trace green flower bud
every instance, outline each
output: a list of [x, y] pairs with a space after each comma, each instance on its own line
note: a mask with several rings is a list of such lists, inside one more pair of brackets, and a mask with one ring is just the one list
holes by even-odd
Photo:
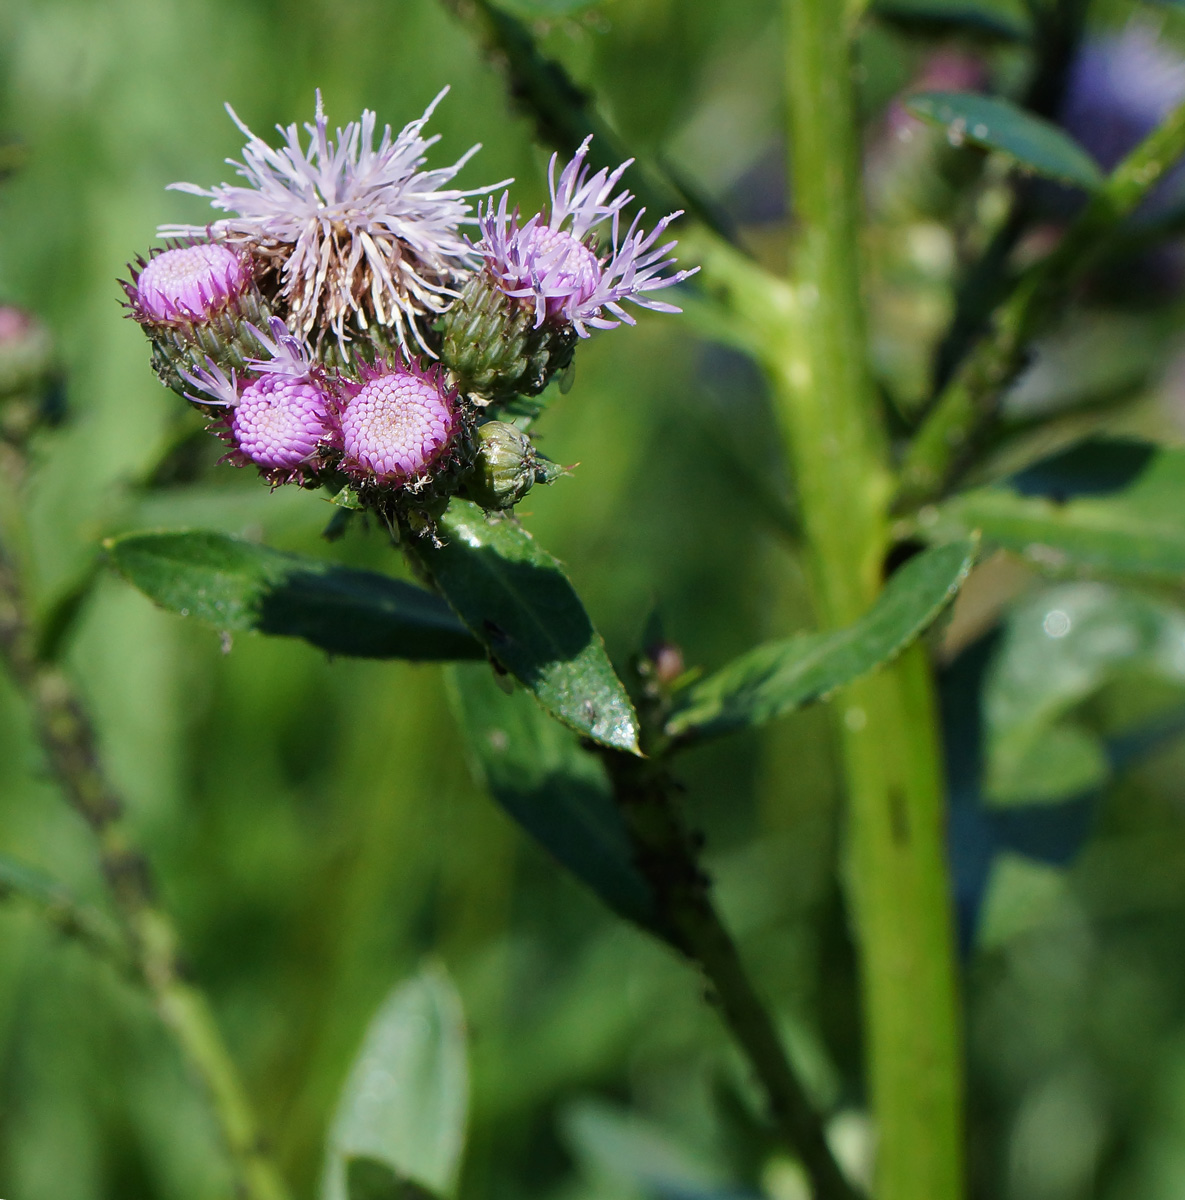
[[570, 366], [578, 336], [570, 323], [545, 322], [537, 328], [534, 303], [507, 295], [497, 287], [486, 271], [473, 275], [456, 304], [443, 316], [441, 358], [457, 379], [461, 391], [484, 403], [503, 402], [517, 395], [533, 396], [542, 392], [553, 376]]
[[488, 421], [477, 429], [478, 447], [473, 469], [464, 484], [463, 495], [488, 510], [510, 509], [523, 498], [535, 483], [549, 483], [565, 472], [563, 468], [539, 456], [528, 436], [513, 425], [498, 421]]

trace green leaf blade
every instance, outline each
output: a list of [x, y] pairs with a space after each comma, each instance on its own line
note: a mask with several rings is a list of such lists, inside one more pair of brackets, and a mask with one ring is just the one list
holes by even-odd
[[871, 610], [855, 625], [828, 634], [809, 633], [761, 645], [688, 689], [667, 724], [668, 735], [682, 739], [709, 737], [763, 724], [824, 696], [891, 659], [922, 633], [953, 597], [972, 567], [978, 544], [973, 537], [924, 552], [907, 563], [892, 578]]
[[1029, 31], [1020, 23], [990, 10], [967, 4], [956, 5], [915, 0], [879, 0], [869, 8], [869, 16], [908, 35], [937, 38], [963, 37], [978, 41], [1011, 44], [1024, 44], [1030, 40]]
[[557, 723], [522, 689], [506, 695], [488, 669], [475, 666], [457, 666], [449, 670], [450, 699], [470, 749], [474, 772], [500, 806], [549, 853], [591, 889], [616, 913], [654, 932], [659, 932], [655, 903], [649, 883], [636, 864], [630, 840], [614, 802], [608, 775], [599, 759], [582, 748], [575, 734]]
[[[465, 1024], [460, 998], [442, 968], [429, 968], [393, 989], [371, 1020], [344, 1087], [330, 1133], [322, 1200], [347, 1200], [347, 1173], [352, 1159], [388, 1166], [398, 1181], [411, 1185], [391, 1194], [410, 1198], [424, 1192], [447, 1197], [455, 1191], [465, 1141], [469, 1090]], [[355, 1168], [351, 1175], [366, 1191], [381, 1190], [382, 1180], [372, 1168]]]
[[629, 696], [613, 669], [603, 643], [557, 560], [541, 548], [523, 527], [511, 519], [488, 520], [478, 505], [454, 499], [439, 525], [442, 544], [435, 547], [422, 540], [411, 547], [469, 631], [486, 646], [491, 657], [528, 688], [543, 707], [575, 732], [611, 748], [638, 752], [639, 723]]
[[[1147, 447], [1146, 463], [1125, 479], [1092, 489], [1071, 486], [1059, 493], [1056, 486], [1044, 494], [1027, 493], [1015, 480], [965, 492], [919, 515], [919, 534], [937, 543], [980, 529], [986, 542], [1017, 553], [1037, 567], [1055, 572], [1080, 571], [1125, 577], [1179, 580], [1185, 573], [1185, 526], [1179, 516], [1185, 509], [1185, 449]], [[1092, 448], [1105, 455], [1109, 443], [1101, 442]], [[1131, 447], [1131, 442], [1117, 442], [1116, 446]]]
[[963, 141], [1008, 155], [1023, 168], [1045, 177], [1093, 191], [1102, 185], [1105, 176], [1087, 151], [1055, 125], [1022, 109], [1008, 100], [973, 93], [932, 91], [917, 93], [907, 98], [906, 107], [913, 115], [929, 123], [945, 128], [952, 140]]
[[334, 655], [432, 661], [481, 658], [485, 653], [438, 597], [404, 582], [375, 573], [278, 551], [217, 532], [134, 533], [109, 540], [105, 549], [118, 572], [161, 607], [229, 632], [256, 631], [267, 635], [298, 637]]

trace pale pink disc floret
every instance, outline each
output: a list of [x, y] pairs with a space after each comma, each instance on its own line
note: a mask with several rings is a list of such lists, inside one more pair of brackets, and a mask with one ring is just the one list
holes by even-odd
[[456, 393], [446, 387], [439, 369], [422, 370], [418, 365], [398, 361], [363, 370], [363, 383], [349, 386], [350, 396], [341, 417], [343, 468], [358, 480], [382, 484], [413, 485], [448, 451], [460, 423]]
[[[277, 150], [252, 133], [228, 105], [228, 112], [248, 139], [241, 164], [229, 159], [246, 185], [221, 184], [207, 190], [185, 182], [171, 187], [209, 198], [213, 207], [236, 215], [216, 221], [208, 229], [218, 239], [247, 246], [276, 265], [292, 327], [305, 336], [328, 329], [343, 348], [350, 337], [347, 322], [357, 331], [374, 322], [395, 328], [401, 342], [409, 333], [423, 347], [419, 318], [444, 311], [456, 294], [455, 285], [476, 261], [471, 245], [457, 231], [472, 211], [466, 197], [483, 194], [507, 182], [469, 191], [446, 187], [480, 146], [474, 146], [453, 165], [425, 171], [426, 152], [439, 138], [423, 136], [423, 129], [447, 87], [420, 117], [395, 136], [387, 125], [376, 147], [376, 114], [368, 110], [331, 138], [318, 90], [315, 124], [304, 125], [310, 139], [306, 150], [297, 124], [278, 128], [285, 142]], [[196, 226], [163, 227], [164, 234], [193, 234]]]
[[134, 289], [139, 308], [150, 320], [162, 322], [194, 322], [206, 320], [246, 290], [251, 280], [251, 272], [242, 255], [216, 243], [205, 242], [166, 250], [152, 257], [136, 277]]
[[[649, 294], [679, 283], [695, 273], [698, 268], [663, 274], [676, 261], [670, 255], [676, 241], [657, 244], [679, 211], [662, 218], [649, 234], [639, 227], [644, 210], [640, 210], [623, 237], [620, 228], [621, 213], [634, 197], [626, 190], [613, 194], [632, 158], [611, 172], [603, 169], [590, 176], [586, 162], [591, 136], [556, 178], [557, 154], [549, 163], [550, 209], [519, 225], [517, 211], [510, 213], [508, 194], [503, 194], [496, 209], [492, 199], [478, 218], [483, 237], [476, 247], [502, 292], [534, 303], [537, 328], [546, 321], [570, 323], [581, 337], [588, 336], [588, 328], [612, 328], [622, 323], [636, 323], [621, 302], [663, 312], [680, 312], [678, 308]], [[598, 254], [593, 235], [605, 222], [610, 222], [610, 247], [606, 254]]]
[[241, 381], [233, 370], [229, 376], [208, 357], [206, 368], [180, 374], [201, 394], [186, 396], [201, 405], [222, 407], [227, 410], [226, 425], [234, 451], [231, 457], [240, 462], [250, 461], [275, 480], [295, 478], [327, 448], [339, 441], [334, 402], [306, 344], [291, 334], [279, 317], [270, 320], [270, 337], [253, 326], [247, 326], [268, 356], [247, 361], [253, 377]]

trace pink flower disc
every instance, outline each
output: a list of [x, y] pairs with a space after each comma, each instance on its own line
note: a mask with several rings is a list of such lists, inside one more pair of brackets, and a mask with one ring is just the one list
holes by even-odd
[[387, 483], [407, 480], [417, 475], [446, 449], [456, 428], [457, 416], [449, 400], [432, 381], [417, 374], [398, 371], [373, 378], [364, 385], [347, 407], [341, 421], [346, 464]]
[[544, 297], [548, 316], [553, 318], [566, 315], [570, 309], [583, 303], [595, 293], [602, 276], [602, 266], [594, 253], [572, 233], [544, 225], [538, 225], [519, 233], [518, 260], [521, 265], [518, 286], [530, 286]]
[[166, 251], [156, 256], [146, 265], [136, 281], [137, 297], [148, 316], [158, 321], [201, 320], [209, 317], [232, 297], [243, 292], [249, 281], [249, 272], [241, 258], [225, 247], [214, 243], [201, 243]]
[[279, 375], [265, 375], [245, 388], [233, 413], [231, 428], [235, 443], [243, 455], [266, 470], [291, 470], [310, 459], [327, 435], [329, 418], [326, 397], [310, 383]]

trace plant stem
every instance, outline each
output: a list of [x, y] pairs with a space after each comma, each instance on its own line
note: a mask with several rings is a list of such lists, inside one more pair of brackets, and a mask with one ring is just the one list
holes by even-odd
[[964, 469], [985, 430], [995, 418], [1002, 393], [1023, 368], [1030, 343], [1053, 323], [1075, 281], [1097, 260], [1121, 221], [1130, 214], [1185, 151], [1185, 104], [1181, 105], [1117, 167], [1052, 253], [1024, 273], [997, 309], [990, 330], [944, 388], [934, 408], [913, 441], [902, 466], [898, 509], [915, 507], [941, 496]]
[[[846, 689], [838, 703], [848, 796], [849, 888], [860, 956], [870, 1082], [877, 1140], [876, 1193], [878, 1200], [956, 1200], [962, 1193], [962, 1071], [952, 923], [943, 833], [943, 787], [932, 685], [924, 650], [917, 645], [892, 665]], [[791, 170], [799, 228], [795, 263], [801, 322], [765, 355], [796, 476], [816, 608], [824, 628], [852, 623], [867, 609], [881, 586], [891, 482], [885, 439], [867, 363], [859, 264], [860, 190], [849, 50], [842, 9], [831, 0], [786, 0]]]
[[766, 1094], [772, 1118], [788, 1150], [800, 1157], [818, 1200], [857, 1200], [858, 1194], [841, 1171], [827, 1143], [823, 1125], [784, 1050], [771, 1016], [749, 979], [737, 949], [710, 900], [709, 881], [697, 865], [695, 847], [670, 798], [671, 781], [658, 759], [640, 760], [633, 756], [611, 752], [604, 754], [614, 783], [615, 797], [637, 851], [638, 864], [654, 888], [660, 913], [668, 924], [673, 943], [700, 967], [710, 984], [721, 1015], [749, 1061]]
[[123, 805], [102, 771], [93, 724], [70, 681], [60, 669], [40, 661], [26, 600], [15, 566], [0, 542], [0, 654], [31, 707], [37, 731], [52, 771], [70, 804], [90, 826], [98, 846], [100, 862], [131, 945], [137, 972], [151, 995], [159, 1015], [206, 1090], [237, 1175], [238, 1188], [244, 1200], [286, 1200], [286, 1188], [266, 1154], [246, 1095], [203, 993], [183, 977], [177, 953], [177, 936], [169, 918], [156, 901], [147, 863], [132, 841], [122, 819]]

